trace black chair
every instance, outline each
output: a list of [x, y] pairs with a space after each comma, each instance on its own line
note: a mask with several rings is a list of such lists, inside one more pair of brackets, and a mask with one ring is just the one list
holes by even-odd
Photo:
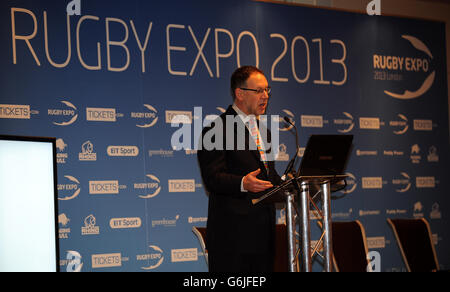
[[333, 261], [335, 272], [367, 272], [370, 267], [368, 259], [368, 252], [367, 241], [364, 227], [357, 219], [356, 221], [344, 222], [332, 222], [332, 233], [333, 255]]
[[424, 218], [419, 218], [417, 219], [387, 219], [388, 223], [392, 227], [397, 243], [399, 247], [408, 272], [424, 272], [439, 271], [439, 266], [433, 242], [429, 224]]
[[195, 227], [195, 226], [191, 228], [193, 232], [197, 237], [200, 243], [206, 262], [206, 263], [208, 267], [208, 252], [206, 248], [206, 227]]

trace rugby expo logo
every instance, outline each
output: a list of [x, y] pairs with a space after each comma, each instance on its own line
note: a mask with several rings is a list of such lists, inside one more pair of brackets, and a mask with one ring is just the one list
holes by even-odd
[[66, 201], [71, 200], [77, 197], [80, 193], [81, 192], [80, 183], [78, 179], [74, 177], [69, 175], [65, 175], [64, 178], [67, 180], [63, 180], [63, 183], [58, 184], [58, 200], [62, 201]]
[[395, 191], [399, 193], [404, 193], [410, 190], [411, 186], [411, 180], [410, 176], [406, 173], [405, 172], [401, 172], [401, 178], [395, 178], [392, 180], [392, 184], [397, 187]]
[[148, 199], [156, 197], [161, 191], [161, 184], [159, 178], [152, 174], [147, 174], [145, 180], [145, 182], [138, 182], [134, 183], [134, 190], [139, 193], [138, 196], [143, 199]]
[[149, 128], [154, 126], [158, 121], [158, 111], [153, 106], [146, 104], [143, 105], [146, 110], [145, 112], [131, 112], [130, 116], [137, 121], [136, 127], [146, 129], [144, 128]]
[[340, 127], [340, 129], [336, 130], [340, 133], [348, 133], [352, 131], [355, 125], [354, 118], [351, 114], [347, 112], [344, 112], [342, 113], [344, 117], [338, 118], [333, 120], [333, 122], [336, 127]]
[[287, 123], [284, 122], [284, 118], [282, 117], [276, 117], [276, 116], [273, 118], [278, 118], [280, 126], [279, 129], [281, 131], [285, 131], [283, 132], [289, 131], [294, 127], [293, 125], [295, 125], [295, 115], [290, 111], [286, 109], [284, 109], [282, 114], [284, 116], [286, 116], [290, 118], [292, 122], [292, 125]]
[[[433, 56], [430, 50], [424, 42], [414, 36], [406, 35], [401, 35], [402, 42], [406, 42], [416, 50], [416, 57], [406, 56], [405, 54], [401, 56], [373, 54], [373, 59], [374, 79], [378, 81], [393, 81], [400, 82], [401, 85], [396, 85], [397, 90], [384, 90], [385, 94], [395, 99], [406, 100], [418, 98], [427, 93], [434, 83], [436, 72], [433, 70], [430, 74], [431, 68], [431, 64], [433, 60]], [[420, 86], [411, 80], [419, 78], [418, 73], [427, 77], [422, 81]], [[411, 88], [404, 88], [407, 83], [402, 81], [408, 81]], [[416, 91], [409, 91], [417, 88], [419, 88]]]
[[78, 117], [78, 111], [77, 107], [70, 102], [68, 101], [61, 101], [61, 102], [64, 106], [65, 107], [48, 109], [47, 113], [49, 117], [53, 117], [53, 124], [57, 126], [67, 126], [71, 125], [77, 121]]
[[345, 194], [349, 194], [354, 192], [356, 189], [358, 185], [358, 182], [356, 176], [351, 173], [348, 172], [346, 173], [347, 177], [346, 182], [348, 187], [346, 189], [342, 190], [341, 189], [341, 193]]
[[136, 257], [137, 261], [143, 261], [147, 262], [147, 266], [141, 267], [141, 269], [146, 271], [153, 270], [159, 267], [163, 263], [164, 259], [164, 254], [163, 250], [159, 247], [155, 245], [149, 245], [148, 253], [147, 254], [137, 255]]
[[389, 126], [391, 126], [395, 135], [401, 135], [405, 134], [408, 130], [409, 129], [408, 120], [406, 116], [402, 114], [398, 114], [396, 120], [393, 120], [389, 122]]

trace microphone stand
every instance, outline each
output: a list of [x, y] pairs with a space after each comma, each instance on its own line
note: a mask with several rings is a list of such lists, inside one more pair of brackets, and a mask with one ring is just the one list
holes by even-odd
[[296, 141], [296, 151], [294, 156], [290, 161], [282, 177], [283, 181], [286, 181], [287, 176], [292, 170], [295, 164], [296, 160], [298, 156], [299, 150], [299, 144], [298, 131], [295, 125], [291, 120], [289, 117], [285, 116], [284, 119], [285, 122], [291, 125], [295, 129]]
[[[296, 132], [296, 140], [297, 150], [295, 156], [291, 159], [283, 176], [283, 183], [259, 198], [251, 200], [254, 205], [266, 199], [272, 195], [280, 191], [284, 193], [286, 208], [287, 243], [288, 251], [288, 268], [290, 272], [298, 271], [297, 263], [298, 263], [298, 247], [295, 236], [296, 230], [296, 219], [295, 212], [298, 215], [301, 225], [300, 231], [302, 235], [301, 248], [303, 250], [302, 261], [302, 270], [308, 273], [312, 271], [311, 237], [310, 220], [310, 205], [311, 199], [309, 193], [310, 184], [320, 184], [323, 197], [322, 207], [323, 209], [322, 216], [323, 232], [319, 243], [323, 242], [324, 265], [325, 271], [332, 272], [332, 260], [331, 217], [331, 185], [339, 180], [345, 180], [346, 175], [338, 175], [334, 174], [322, 176], [302, 176], [298, 173], [294, 175], [292, 179], [286, 179], [287, 174], [291, 172], [297, 158], [299, 149], [298, 144], [298, 132], [295, 126], [287, 116], [283, 120], [295, 128]], [[299, 202], [300, 212], [295, 206], [295, 194], [297, 193], [299, 197], [297, 204]], [[313, 253], [316, 252], [319, 245], [317, 243]]]

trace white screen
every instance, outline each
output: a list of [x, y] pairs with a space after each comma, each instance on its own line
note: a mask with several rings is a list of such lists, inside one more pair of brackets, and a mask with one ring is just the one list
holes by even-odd
[[52, 143], [15, 141], [0, 141], [0, 272], [11, 271], [17, 272], [56, 271], [55, 213], [53, 163], [53, 152]]

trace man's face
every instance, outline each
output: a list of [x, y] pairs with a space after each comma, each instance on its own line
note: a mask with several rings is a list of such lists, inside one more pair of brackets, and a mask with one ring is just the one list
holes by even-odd
[[[239, 92], [237, 98], [240, 104], [240, 108], [245, 114], [249, 115], [253, 115], [257, 116], [265, 114], [268, 104], [269, 97], [268, 93], [264, 89], [262, 93], [258, 93], [254, 91], [249, 90], [237, 89]], [[248, 79], [245, 87], [246, 89], [259, 90], [268, 88], [268, 82], [264, 75], [259, 73], [252, 73]]]

